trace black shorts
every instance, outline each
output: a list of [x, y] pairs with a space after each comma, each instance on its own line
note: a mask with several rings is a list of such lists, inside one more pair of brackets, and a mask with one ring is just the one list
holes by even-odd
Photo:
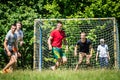
[[[8, 50], [11, 52], [11, 56], [16, 54], [11, 50]], [[8, 56], [7, 52], [8, 51], [4, 50], [6, 56]]]
[[[11, 58], [7, 55], [7, 51], [5, 50], [4, 49], [4, 54], [3, 54], [5, 61], [5, 63], [8, 63], [10, 59]], [[14, 55], [13, 51], [9, 51], [11, 52], [11, 56]]]
[[79, 52], [80, 54], [85, 53], [88, 55], [90, 55], [90, 53], [88, 52]]

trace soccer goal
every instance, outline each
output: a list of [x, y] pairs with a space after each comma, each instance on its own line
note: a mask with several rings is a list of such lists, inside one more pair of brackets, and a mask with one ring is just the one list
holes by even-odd
[[[80, 32], [84, 32], [87, 33], [87, 38], [91, 40], [94, 50], [93, 55], [91, 59], [91, 63], [93, 68], [99, 68], [99, 62], [97, 62], [96, 63], [95, 58], [97, 47], [100, 43], [99, 41], [102, 37], [103, 38], [105, 39], [105, 43], [108, 45], [109, 49], [109, 51], [111, 59], [109, 62], [109, 67], [114, 68], [120, 68], [120, 59], [119, 46], [118, 29], [117, 24], [115, 18], [81, 18], [77, 19], [35, 19], [34, 22], [34, 48], [33, 65], [33, 69], [39, 69], [39, 70], [43, 69], [47, 69], [55, 63], [55, 59], [53, 58], [53, 54], [48, 49], [47, 40], [50, 34], [50, 33], [56, 26], [57, 21], [62, 21], [63, 25], [63, 29], [65, 32], [67, 36], [66, 37], [68, 43], [69, 49], [67, 53], [66, 51], [66, 55], [68, 59], [68, 61], [65, 65], [61, 66], [62, 68], [69, 69], [69, 68], [71, 69], [75, 68], [75, 66], [78, 60], [78, 57], [74, 57], [74, 47], [76, 43], [80, 38]], [[83, 60], [83, 64], [79, 67], [84, 68], [85, 66], [85, 60]], [[65, 46], [63, 43], [63, 51]]]

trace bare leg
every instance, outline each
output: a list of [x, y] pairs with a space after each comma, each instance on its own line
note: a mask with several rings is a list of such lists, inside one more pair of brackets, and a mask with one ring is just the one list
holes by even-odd
[[3, 71], [4, 71], [9, 68], [15, 63], [16, 63], [16, 59], [14, 55], [12, 55], [9, 62], [3, 69]]
[[85, 54], [79, 53], [79, 60], [75, 68], [75, 72], [77, 70], [79, 66], [82, 62], [84, 55]]
[[90, 60], [91, 56], [90, 55], [86, 55], [86, 64], [90, 65], [88, 64], [90, 64]]
[[50, 68], [54, 71], [56, 69], [58, 68], [56, 67], [59, 67], [61, 60], [61, 58], [59, 58], [54, 66], [53, 66]]
[[66, 63], [67, 61], [67, 59], [64, 55], [61, 59], [61, 61], [60, 65], [62, 65]]
[[16, 68], [18, 55], [17, 54], [16, 52], [15, 55], [14, 59], [15, 63], [12, 65], [10, 70], [12, 71]]
[[91, 55], [86, 55], [86, 63], [87, 67], [90, 67], [90, 61]]

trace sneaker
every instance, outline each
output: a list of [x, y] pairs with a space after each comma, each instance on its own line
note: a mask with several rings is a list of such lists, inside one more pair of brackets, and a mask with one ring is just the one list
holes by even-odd
[[54, 71], [55, 70], [55, 66], [53, 66], [51, 67], [49, 68]]
[[3, 71], [0, 71], [0, 74], [3, 74]]
[[13, 71], [10, 69], [6, 69], [7, 74], [8, 73], [12, 73]]
[[0, 71], [1, 74], [9, 73], [5, 70], [1, 70], [3, 71]]

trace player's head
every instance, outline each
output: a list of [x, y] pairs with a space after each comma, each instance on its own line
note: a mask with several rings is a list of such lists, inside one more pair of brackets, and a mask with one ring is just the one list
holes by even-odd
[[57, 28], [58, 30], [62, 30], [62, 23], [63, 22], [59, 21], [57, 23]]
[[17, 22], [16, 24], [17, 30], [20, 30], [22, 26], [22, 23], [21, 22]]
[[16, 29], [17, 28], [15, 24], [13, 24], [12, 23], [11, 28], [12, 33], [14, 33]]
[[104, 45], [105, 41], [104, 39], [100, 39], [100, 44], [103, 45]]
[[83, 31], [80, 35], [81, 40], [82, 39], [85, 39], [86, 37], [86, 33], [84, 32]]

